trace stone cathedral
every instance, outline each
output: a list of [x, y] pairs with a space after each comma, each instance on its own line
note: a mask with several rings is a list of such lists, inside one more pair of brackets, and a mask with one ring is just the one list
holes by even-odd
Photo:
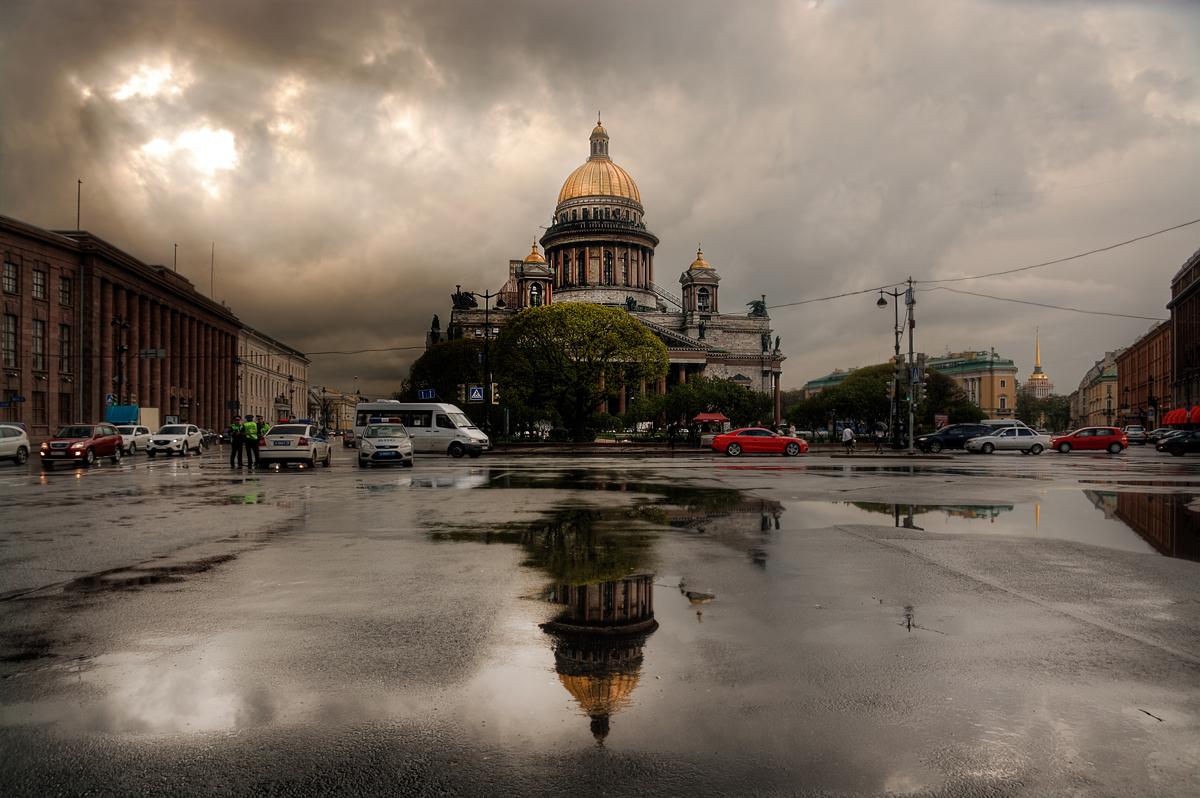
[[[609, 412], [620, 413], [639, 391], [663, 392], [695, 375], [727, 379], [775, 397], [775, 415], [778, 423], [781, 368], [784, 357], [772, 330], [765, 297], [743, 304], [743, 297], [722, 296], [721, 276], [700, 250], [678, 277], [678, 287], [666, 288], [655, 279], [655, 248], [660, 241], [648, 228], [638, 186], [629, 173], [613, 161], [609, 153], [610, 136], [599, 120], [590, 135], [588, 159], [568, 175], [559, 193], [550, 226], [524, 259], [509, 260], [507, 280], [482, 307], [483, 293], [458, 290], [452, 295], [453, 308], [445, 332], [435, 327], [429, 334], [429, 344], [448, 338], [495, 336], [509, 317], [524, 308], [557, 302], [586, 302], [624, 308], [660, 338], [669, 350], [669, 375], [654, 386], [626, 386], [610, 404]], [[722, 312], [723, 305], [734, 312]]]

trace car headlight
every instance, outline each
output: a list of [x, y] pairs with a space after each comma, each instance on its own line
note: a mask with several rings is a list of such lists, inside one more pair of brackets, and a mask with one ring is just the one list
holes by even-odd
[[74, 449], [81, 449], [85, 446], [84, 445], [83, 443], [78, 442], [73, 444], [72, 444], [71, 448]]

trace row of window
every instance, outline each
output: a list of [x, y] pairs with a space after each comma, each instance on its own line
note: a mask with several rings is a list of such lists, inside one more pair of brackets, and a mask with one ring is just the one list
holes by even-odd
[[[13, 314], [4, 314], [0, 327], [0, 360], [4, 368], [13, 369], [20, 368], [20, 358], [19, 341], [20, 322], [19, 317]], [[31, 366], [34, 371], [48, 371], [47, 321], [35, 319], [31, 323]], [[60, 373], [72, 373], [72, 353], [73, 336], [71, 324], [59, 324], [59, 346], [58, 357]]]
[[[5, 294], [19, 294], [21, 290], [20, 267], [16, 263], [6, 259], [3, 265], [2, 287]], [[32, 271], [32, 295], [34, 299], [43, 300], [48, 300], [49, 288], [49, 276], [46, 270], [35, 267]], [[59, 303], [68, 307], [73, 304], [74, 295], [73, 282], [70, 277], [60, 276], [59, 281]]]
[[[620, 284], [615, 280], [614, 255], [612, 251], [604, 251], [602, 259], [603, 263], [601, 277], [601, 285], [631, 285], [630, 278], [630, 265], [627, 253], [622, 253], [620, 257]], [[588, 285], [587, 264], [584, 256], [579, 254], [577, 264], [572, 268], [572, 254], [565, 251], [562, 255], [562, 267], [559, 273], [562, 278], [561, 282], [565, 285]]]
[[[0, 421], [23, 421], [35, 426], [48, 426], [48, 394], [44, 391], [32, 391], [29, 395], [28, 409], [30, 414], [29, 418], [21, 418], [26, 404], [11, 401], [20, 394], [17, 390], [4, 390], [3, 398], [9, 407], [0, 410]], [[73, 395], [67, 391], [57, 394], [58, 402], [57, 423], [64, 424], [74, 421]]]
[[628, 209], [604, 207], [571, 209], [569, 213], [564, 210], [559, 216], [559, 223], [565, 223], [569, 221], [590, 220], [610, 220], [638, 222], [640, 216], [635, 212], [631, 213]]

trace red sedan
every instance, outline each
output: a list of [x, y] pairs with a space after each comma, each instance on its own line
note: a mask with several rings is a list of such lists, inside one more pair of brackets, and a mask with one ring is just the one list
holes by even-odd
[[1119, 453], [1129, 446], [1126, 434], [1121, 429], [1113, 427], [1091, 427], [1080, 429], [1070, 433], [1052, 438], [1050, 445], [1052, 449], [1065, 454], [1075, 449], [1082, 450], [1105, 450], [1113, 454]]
[[113, 425], [101, 423], [68, 425], [59, 429], [54, 436], [41, 444], [40, 455], [43, 469], [48, 469], [60, 462], [75, 465], [92, 466], [99, 457], [108, 457], [114, 465], [120, 463], [123, 450], [123, 440], [118, 430]]
[[809, 448], [807, 442], [799, 438], [783, 436], [764, 428], [745, 428], [718, 435], [712, 441], [712, 449], [717, 452], [723, 452], [727, 455], [735, 457], [744, 454], [778, 454], [788, 456], [797, 456], [807, 452]]

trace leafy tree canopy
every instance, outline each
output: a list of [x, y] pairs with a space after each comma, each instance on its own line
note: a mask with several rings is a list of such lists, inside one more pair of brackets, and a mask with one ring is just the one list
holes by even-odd
[[665, 344], [626, 311], [583, 303], [561, 303], [521, 310], [503, 328], [493, 347], [494, 373], [501, 386], [504, 400], [560, 418], [576, 440], [587, 438], [587, 422], [598, 404], [624, 385], [656, 380], [667, 373], [668, 359]]

